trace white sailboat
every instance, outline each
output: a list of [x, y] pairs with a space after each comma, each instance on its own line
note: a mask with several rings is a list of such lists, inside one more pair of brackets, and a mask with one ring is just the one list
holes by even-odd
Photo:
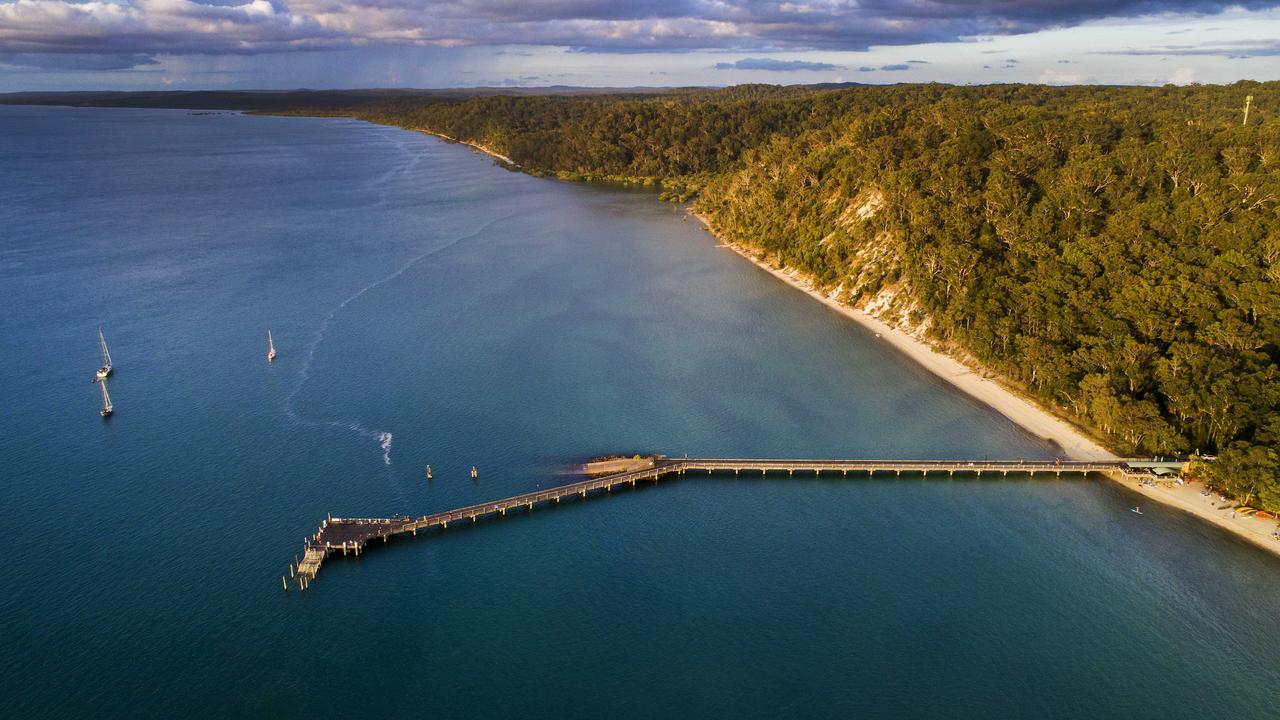
[[109, 416], [113, 413], [113, 406], [108, 392], [106, 379], [103, 377], [97, 382], [100, 386], [103, 402], [103, 406], [100, 412], [101, 416], [105, 418]]
[[96, 371], [96, 377], [101, 380], [106, 378], [112, 373], [113, 367], [107, 344], [100, 326], [99, 331], [100, 347], [103, 365]]
[[277, 355], [277, 353], [273, 343], [271, 332], [272, 331], [268, 330], [268, 339], [269, 347], [267, 355], [268, 362], [273, 362]]

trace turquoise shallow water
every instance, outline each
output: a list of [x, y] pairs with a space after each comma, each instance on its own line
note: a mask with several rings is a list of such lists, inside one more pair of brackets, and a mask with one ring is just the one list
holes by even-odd
[[[620, 451], [752, 456], [985, 458], [1053, 457], [1052, 449], [908, 363], [863, 331], [722, 249], [679, 209], [644, 193], [540, 180], [502, 170], [472, 151], [408, 132], [345, 121], [151, 111], [0, 107], [0, 397], [5, 553], [0, 569], [0, 705], [15, 717], [435, 715], [814, 717], [1271, 717], [1280, 675], [1280, 561], [1173, 511], [1154, 507], [1134, 517], [1126, 491], [1101, 481], [689, 478], [378, 548], [358, 559], [331, 559], [308, 593], [281, 593], [279, 577], [324, 515], [421, 514], [564, 481], [563, 468], [590, 455]], [[101, 322], [113, 349], [115, 418], [97, 417], [95, 330]], [[268, 326], [282, 354], [273, 366], [264, 361]]]

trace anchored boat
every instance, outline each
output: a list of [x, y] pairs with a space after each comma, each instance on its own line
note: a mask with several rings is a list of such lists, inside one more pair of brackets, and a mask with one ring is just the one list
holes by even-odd
[[277, 351], [274, 347], [272, 336], [270, 330], [268, 330], [268, 339], [269, 347], [267, 355], [268, 362], [273, 362], [277, 355]]
[[100, 326], [99, 331], [100, 347], [103, 365], [96, 371], [96, 377], [100, 380], [104, 380], [112, 373], [113, 367], [107, 344]]
[[113, 412], [113, 406], [108, 391], [105, 375], [99, 379], [98, 383], [100, 386], [103, 402], [103, 406], [100, 413], [103, 418], [109, 417]]

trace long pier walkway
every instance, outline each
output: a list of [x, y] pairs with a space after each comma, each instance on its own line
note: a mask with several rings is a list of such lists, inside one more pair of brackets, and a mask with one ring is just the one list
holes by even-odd
[[[666, 476], [694, 473], [777, 474], [853, 474], [873, 477], [878, 474], [913, 475], [945, 474], [979, 476], [997, 474], [1051, 475], [1126, 472], [1154, 464], [1137, 461], [987, 461], [736, 459], [683, 458], [656, 458], [651, 467], [607, 475], [418, 517], [401, 516], [382, 518], [327, 518], [313, 535], [306, 538], [303, 558], [290, 571], [299, 589], [305, 589], [316, 576], [322, 563], [329, 555], [338, 553], [360, 555], [372, 541], [402, 534], [416, 535], [419, 530], [444, 529], [452, 523], [474, 522], [485, 516], [504, 515], [511, 510], [532, 510], [539, 505], [574, 497], [586, 498], [590, 493], [611, 490], [616, 486], [649, 481], [655, 482]], [[1163, 465], [1180, 467], [1180, 463], [1159, 463]]]

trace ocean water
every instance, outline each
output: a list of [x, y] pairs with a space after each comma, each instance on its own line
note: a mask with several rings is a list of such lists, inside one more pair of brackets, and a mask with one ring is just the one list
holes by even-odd
[[[330, 558], [308, 592], [282, 592], [280, 578], [324, 515], [421, 514], [567, 481], [566, 468], [594, 454], [646, 451], [696, 455], [921, 458], [1046, 458], [1055, 451], [909, 363], [864, 331], [723, 249], [680, 209], [643, 192], [539, 180], [501, 169], [471, 150], [408, 132], [342, 120], [187, 114], [181, 111], [0, 107], [0, 509], [6, 522], [0, 579], [0, 705], [10, 717], [156, 717], [513, 716], [535, 717], [1272, 718], [1280, 673], [1280, 560], [1171, 510], [1149, 505], [1135, 517], [1129, 493], [1104, 481], [690, 477], [375, 547], [359, 558]], [[101, 324], [113, 351], [115, 417], [98, 417], [96, 331]], [[269, 327], [281, 356], [264, 361]]]

